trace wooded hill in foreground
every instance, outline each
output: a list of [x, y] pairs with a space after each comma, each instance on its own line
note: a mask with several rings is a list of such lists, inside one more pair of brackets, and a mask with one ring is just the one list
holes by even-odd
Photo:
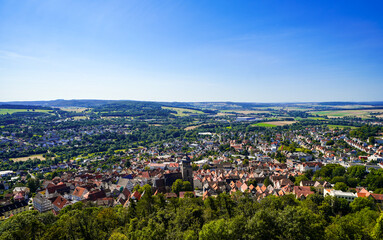
[[174, 198], [167, 200], [161, 195], [152, 196], [149, 185], [145, 185], [141, 190], [146, 192], [138, 202], [132, 202], [128, 208], [118, 207], [110, 208], [86, 206], [81, 202], [76, 203], [63, 209], [57, 217], [50, 213], [40, 214], [36, 211], [28, 211], [14, 216], [0, 224], [0, 239], [82, 239], [86, 240], [107, 239], [251, 239], [383, 239], [383, 215], [373, 200], [366, 198], [358, 198], [349, 204], [346, 200], [329, 197], [324, 198], [320, 195], [310, 195], [307, 200], [299, 201], [292, 195], [287, 195], [282, 197], [268, 196], [259, 202], [242, 193], [231, 195], [221, 194], [216, 198], [209, 197], [205, 200], [198, 198]]

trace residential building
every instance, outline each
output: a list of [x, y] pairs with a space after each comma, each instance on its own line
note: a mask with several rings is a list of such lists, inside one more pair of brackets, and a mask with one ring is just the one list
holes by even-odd
[[42, 194], [41, 193], [37, 193], [35, 197], [33, 199], [33, 204], [34, 208], [40, 212], [40, 213], [45, 212], [46, 212], [52, 209], [52, 205], [51, 201]]

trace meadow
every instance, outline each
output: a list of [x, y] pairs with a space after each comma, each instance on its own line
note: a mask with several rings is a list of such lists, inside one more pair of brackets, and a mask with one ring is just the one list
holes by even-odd
[[162, 109], [166, 109], [169, 110], [178, 112], [175, 115], [173, 112], [173, 115], [182, 117], [184, 116], [188, 116], [192, 114], [204, 114], [204, 112], [197, 110], [183, 108], [171, 107], [162, 107]]
[[295, 123], [297, 122], [295, 121], [272, 121], [268, 122], [262, 122], [251, 125], [253, 126], [270, 127], [274, 127], [288, 125]]
[[383, 113], [383, 109], [366, 109], [364, 110], [345, 110], [325, 111], [317, 111], [311, 112], [309, 113], [316, 114], [322, 116], [327, 116], [330, 118], [336, 118], [349, 116], [352, 117], [357, 117], [366, 118], [370, 117], [370, 113]]
[[327, 124], [329, 125], [324, 125], [331, 129], [335, 129], [337, 128], [342, 129], [349, 128], [354, 129], [358, 128], [354, 126], [338, 125], [333, 125]]
[[42, 160], [46, 160], [44, 156], [42, 155], [44, 154], [38, 154], [36, 155], [31, 155], [26, 157], [12, 158], [11, 160], [15, 161], [16, 162], [22, 161], [26, 161], [30, 159], [34, 159], [36, 158]]
[[16, 112], [37, 112], [50, 113], [51, 111], [52, 110], [47, 110], [37, 109], [34, 111], [30, 109], [0, 109], [0, 115], [11, 114], [12, 114]]
[[252, 126], [267, 127], [275, 127], [277, 126], [272, 124], [266, 123], [255, 123], [257, 124], [253, 124]]

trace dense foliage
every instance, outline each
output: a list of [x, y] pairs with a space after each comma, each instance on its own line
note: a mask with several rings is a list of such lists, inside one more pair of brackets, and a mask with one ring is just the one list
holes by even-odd
[[209, 197], [204, 201], [200, 198], [174, 198], [167, 200], [161, 195], [152, 196], [149, 186], [145, 186], [145, 193], [138, 203], [131, 202], [129, 207], [125, 209], [121, 206], [112, 208], [87, 206], [80, 202], [63, 209], [58, 216], [48, 213], [39, 214], [35, 211], [28, 211], [17, 215], [1, 223], [0, 228], [0, 239], [135, 239], [380, 239], [383, 237], [382, 224], [383, 217], [376, 209], [376, 205], [372, 200], [358, 198], [350, 204], [346, 200], [329, 197], [324, 198], [319, 195], [313, 195], [302, 201], [297, 201], [293, 195], [288, 195], [281, 197], [269, 196], [259, 202], [253, 199], [249, 195], [240, 193], [233, 195], [221, 194], [216, 198]]

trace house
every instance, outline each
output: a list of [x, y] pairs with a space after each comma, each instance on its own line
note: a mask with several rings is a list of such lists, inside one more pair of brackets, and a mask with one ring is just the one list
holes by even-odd
[[300, 184], [300, 186], [314, 186], [315, 184], [315, 182], [313, 181], [301, 181]]
[[166, 193], [165, 196], [166, 199], [173, 198], [177, 198], [177, 194], [175, 193], [171, 193], [173, 192], [169, 193]]
[[316, 181], [314, 184], [315, 189], [316, 189], [319, 194], [324, 194], [324, 189], [327, 188], [331, 188], [331, 184], [329, 182], [325, 181]]
[[315, 171], [314, 172], [321, 169], [322, 165], [322, 163], [320, 162], [305, 162], [307, 163], [302, 163], [298, 165], [298, 167], [299, 171], [304, 172], [311, 170]]
[[105, 198], [106, 196], [105, 192], [104, 191], [99, 189], [94, 189], [96, 190], [93, 190], [85, 194], [84, 193], [84, 198], [90, 201], [95, 201], [100, 198]]
[[311, 187], [309, 186], [294, 186], [293, 191], [293, 192], [295, 195], [297, 199], [302, 199], [307, 198], [308, 195], [315, 194], [313, 193], [315, 192], [311, 191]]
[[71, 199], [76, 201], [80, 201], [84, 199], [85, 199], [85, 194], [89, 193], [87, 192], [89, 191], [85, 188], [81, 187], [76, 187], [72, 194], [71, 195]]
[[123, 205], [130, 196], [131, 195], [130, 191], [126, 188], [124, 188], [122, 192], [121, 192], [117, 198], [116, 202], [117, 204], [121, 204]]
[[138, 191], [134, 191], [136, 192], [133, 192], [133, 195], [132, 193], [124, 204], [124, 205], [122, 206], [127, 207], [129, 206], [131, 201], [137, 202], [138, 201], [139, 201], [142, 195]]
[[70, 187], [63, 183], [59, 183], [58, 185], [54, 185], [53, 183], [49, 183], [46, 188], [45, 194], [46, 198], [51, 199], [57, 197], [58, 195], [62, 195], [70, 192]]
[[0, 220], [3, 220], [18, 213], [20, 213], [29, 210], [28, 203], [25, 201], [20, 201], [22, 202], [17, 202], [10, 204], [5, 205], [0, 207]]
[[290, 179], [286, 178], [284, 178], [280, 179], [280, 180], [276, 182], [275, 187], [276, 189], [280, 189], [286, 186], [294, 186], [294, 184]]
[[30, 189], [27, 187], [15, 187], [13, 190], [13, 194], [15, 195], [20, 192], [22, 192], [28, 194], [30, 193]]
[[110, 197], [105, 197], [107, 198], [100, 198], [96, 200], [96, 205], [99, 206], [111, 207], [114, 206], [114, 199]]
[[53, 213], [56, 215], [66, 206], [70, 205], [70, 203], [67, 199], [63, 198], [60, 194], [53, 203], [52, 205], [53, 207]]
[[179, 198], [184, 198], [186, 196], [191, 196], [195, 197], [195, 193], [192, 191], [181, 191], [183, 192], [179, 192]]
[[370, 197], [372, 197], [376, 203], [383, 203], [383, 194], [380, 194], [370, 193]]

